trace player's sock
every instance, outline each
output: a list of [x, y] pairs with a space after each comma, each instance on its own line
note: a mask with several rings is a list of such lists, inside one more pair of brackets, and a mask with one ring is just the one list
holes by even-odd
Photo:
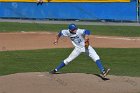
[[57, 66], [55, 70], [57, 71], [63, 67], [65, 66], [65, 64], [63, 60], [60, 65]]
[[104, 68], [100, 60], [101, 59], [97, 60], [96, 59], [96, 64], [98, 68], [99, 68], [102, 73], [103, 73], [105, 69]]

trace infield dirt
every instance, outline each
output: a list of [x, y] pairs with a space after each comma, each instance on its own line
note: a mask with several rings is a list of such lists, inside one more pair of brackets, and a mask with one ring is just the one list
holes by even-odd
[[[20, 50], [27, 50], [38, 49], [55, 48], [69, 48], [73, 47], [69, 39], [67, 38], [61, 38], [57, 46], [53, 45], [53, 42], [56, 36], [56, 33], [42, 32], [22, 32], [20, 33], [0, 33], [0, 51]], [[102, 48], [140, 48], [140, 37], [123, 37], [105, 36], [97, 36], [91, 35], [90, 38], [90, 43], [93, 47]]]

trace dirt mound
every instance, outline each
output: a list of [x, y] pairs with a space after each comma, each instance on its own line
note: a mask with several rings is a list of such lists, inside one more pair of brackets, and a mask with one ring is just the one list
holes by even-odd
[[139, 93], [140, 91], [140, 78], [136, 77], [117, 76], [108, 76], [109, 80], [104, 80], [99, 77], [96, 75], [80, 73], [73, 73], [59, 74], [51, 75], [47, 73], [33, 72], [35, 73], [20, 73], [4, 76], [0, 76], [0, 93]]

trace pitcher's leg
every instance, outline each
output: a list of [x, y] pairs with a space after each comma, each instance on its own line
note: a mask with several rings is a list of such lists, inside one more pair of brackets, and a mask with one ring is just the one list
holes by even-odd
[[96, 64], [100, 71], [103, 73], [105, 70], [100, 59], [100, 58], [94, 49], [90, 46], [89, 47], [86, 51], [86, 52], [88, 55], [88, 56], [92, 58], [92, 59]]
[[81, 50], [79, 48], [75, 48], [71, 53], [68, 58], [65, 59], [64, 62], [67, 66], [72, 60], [73, 60], [81, 54]]
[[81, 52], [78, 48], [75, 48], [71, 53], [68, 58], [67, 58], [63, 61], [59, 64], [61, 65], [58, 65], [55, 69], [50, 72], [51, 73], [53, 74], [62, 68], [73, 60], [82, 53]]

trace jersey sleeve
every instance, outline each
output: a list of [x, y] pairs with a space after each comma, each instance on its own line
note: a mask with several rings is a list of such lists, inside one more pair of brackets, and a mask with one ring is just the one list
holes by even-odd
[[68, 30], [61, 30], [60, 32], [61, 36], [68, 36]]
[[83, 34], [86, 35], [90, 35], [90, 31], [88, 30], [84, 30]]
[[58, 33], [59, 38], [60, 37], [63, 35], [61, 31]]

